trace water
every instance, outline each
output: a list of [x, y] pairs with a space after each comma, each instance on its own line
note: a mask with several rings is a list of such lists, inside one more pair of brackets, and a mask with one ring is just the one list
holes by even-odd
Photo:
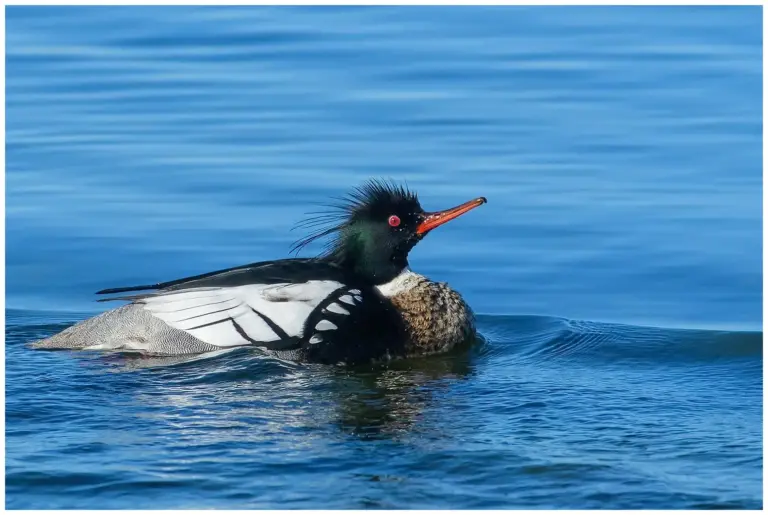
[[[6, 504], [8, 508], [758, 508], [762, 507], [761, 8], [721, 8], [106, 8], [12, 7], [7, 9], [6, 388]], [[281, 258], [300, 234], [289, 230], [312, 206], [371, 177], [406, 179], [428, 209], [440, 209], [484, 194], [490, 203], [429, 236], [411, 255], [412, 268], [457, 287], [476, 311], [485, 343], [466, 353], [398, 363], [386, 369], [350, 370], [279, 362], [245, 349], [192, 362], [29, 350], [25, 344], [102, 310], [91, 293], [104, 287], [164, 280], [259, 260]]]

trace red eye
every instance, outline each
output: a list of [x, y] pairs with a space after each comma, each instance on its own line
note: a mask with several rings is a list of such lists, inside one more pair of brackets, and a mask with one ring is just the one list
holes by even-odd
[[395, 215], [393, 215], [389, 217], [388, 222], [390, 226], [395, 227], [399, 226], [401, 222], [400, 218]]

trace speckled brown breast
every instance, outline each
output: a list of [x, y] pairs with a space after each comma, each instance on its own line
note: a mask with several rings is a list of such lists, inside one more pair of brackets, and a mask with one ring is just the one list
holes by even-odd
[[421, 355], [445, 352], [467, 341], [475, 336], [475, 326], [474, 315], [459, 293], [451, 289], [447, 284], [432, 282], [425, 278], [421, 278], [414, 286], [391, 297], [391, 301], [402, 314], [410, 337], [407, 346], [407, 354], [412, 355]]

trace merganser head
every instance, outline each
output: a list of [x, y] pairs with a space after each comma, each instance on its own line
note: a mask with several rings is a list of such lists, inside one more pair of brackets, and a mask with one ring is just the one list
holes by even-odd
[[350, 270], [376, 285], [384, 284], [392, 280], [408, 266], [408, 254], [413, 247], [435, 228], [487, 202], [483, 196], [444, 211], [424, 212], [416, 194], [402, 186], [382, 181], [372, 180], [359, 187], [331, 207], [331, 211], [321, 213], [300, 223], [297, 227], [309, 227], [326, 226], [295, 244], [292, 250], [297, 251], [317, 239], [331, 235], [336, 236], [329, 242], [320, 258], [330, 260]]

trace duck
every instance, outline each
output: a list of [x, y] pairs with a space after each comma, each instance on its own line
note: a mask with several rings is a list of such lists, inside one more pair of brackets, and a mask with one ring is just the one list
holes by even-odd
[[48, 338], [31, 343], [31, 348], [135, 352], [155, 356], [193, 355], [251, 346], [279, 358], [299, 362], [351, 365], [448, 352], [477, 339], [475, 315], [460, 294], [446, 283], [433, 281], [411, 270], [408, 259], [410, 251], [435, 229], [488, 202], [483, 196], [442, 211], [426, 212], [414, 191], [394, 182], [375, 179], [367, 181], [297, 226], [314, 231], [292, 246], [296, 253], [317, 240], [327, 240], [323, 251], [311, 258], [296, 257], [252, 263], [160, 283], [99, 290], [100, 302], [121, 301], [125, 304], [79, 322]]

